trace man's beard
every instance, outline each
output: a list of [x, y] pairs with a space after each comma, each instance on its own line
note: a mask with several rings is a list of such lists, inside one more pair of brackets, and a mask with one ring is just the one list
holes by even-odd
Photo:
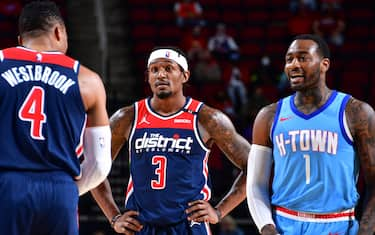
[[161, 92], [156, 94], [156, 96], [160, 99], [165, 99], [171, 96], [172, 92], [168, 91], [168, 92], [161, 91]]

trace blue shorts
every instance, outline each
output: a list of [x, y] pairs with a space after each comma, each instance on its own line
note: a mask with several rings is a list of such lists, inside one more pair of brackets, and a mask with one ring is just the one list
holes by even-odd
[[0, 174], [0, 193], [1, 197], [0, 204], [0, 228], [1, 234], [14, 235], [68, 235], [78, 235], [78, 190], [76, 185], [71, 176], [61, 172], [48, 172], [42, 173], [28, 172], [2, 171]]
[[275, 210], [273, 216], [278, 232], [282, 235], [315, 235], [319, 234], [326, 235], [332, 234], [343, 235], [357, 235], [359, 227], [357, 220], [355, 220], [354, 216], [344, 217], [336, 217], [331, 214], [322, 219], [323, 216], [318, 215], [319, 218], [313, 218], [313, 216], [307, 216], [302, 213], [299, 215], [293, 215], [277, 211], [276, 213]]
[[134, 234], [139, 235], [211, 235], [211, 232], [208, 223], [191, 223], [190, 221], [184, 220], [184, 221], [172, 225], [164, 226], [147, 225], [147, 224], [143, 225], [143, 229], [139, 232]]

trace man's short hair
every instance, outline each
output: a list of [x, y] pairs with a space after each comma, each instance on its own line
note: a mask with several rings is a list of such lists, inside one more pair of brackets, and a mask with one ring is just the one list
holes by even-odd
[[327, 58], [330, 59], [330, 51], [328, 45], [325, 40], [321, 37], [317, 35], [311, 34], [302, 34], [300, 35], [296, 35], [298, 36], [294, 37], [293, 41], [296, 40], [311, 40], [315, 42], [318, 46], [318, 52], [323, 58]]
[[35, 36], [33, 37], [39, 36], [44, 33], [48, 31], [52, 28], [55, 23], [59, 23], [64, 25], [64, 21], [61, 15], [60, 11], [58, 7], [55, 2], [49, 1], [34, 1], [25, 5], [19, 17], [18, 25], [19, 35], [28, 36]]

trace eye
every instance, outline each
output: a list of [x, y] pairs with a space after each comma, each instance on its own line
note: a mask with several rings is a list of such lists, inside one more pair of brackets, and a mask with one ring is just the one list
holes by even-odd
[[157, 73], [158, 72], [158, 68], [156, 67], [150, 67], [150, 69], [149, 69], [151, 73]]
[[168, 65], [165, 67], [165, 71], [167, 72], [171, 72], [172, 70], [172, 66]]
[[293, 59], [292, 57], [286, 57], [286, 60], [285, 58], [286, 63], [290, 63], [294, 60]]

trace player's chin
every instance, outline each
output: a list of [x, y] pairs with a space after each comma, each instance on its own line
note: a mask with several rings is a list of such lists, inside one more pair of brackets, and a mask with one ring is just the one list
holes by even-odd
[[171, 91], [161, 90], [162, 91], [158, 91], [156, 94], [158, 98], [163, 99], [169, 98], [172, 94], [172, 93]]
[[298, 92], [296, 91], [302, 91], [306, 89], [302, 86], [300, 85], [291, 85], [290, 87], [292, 91]]

